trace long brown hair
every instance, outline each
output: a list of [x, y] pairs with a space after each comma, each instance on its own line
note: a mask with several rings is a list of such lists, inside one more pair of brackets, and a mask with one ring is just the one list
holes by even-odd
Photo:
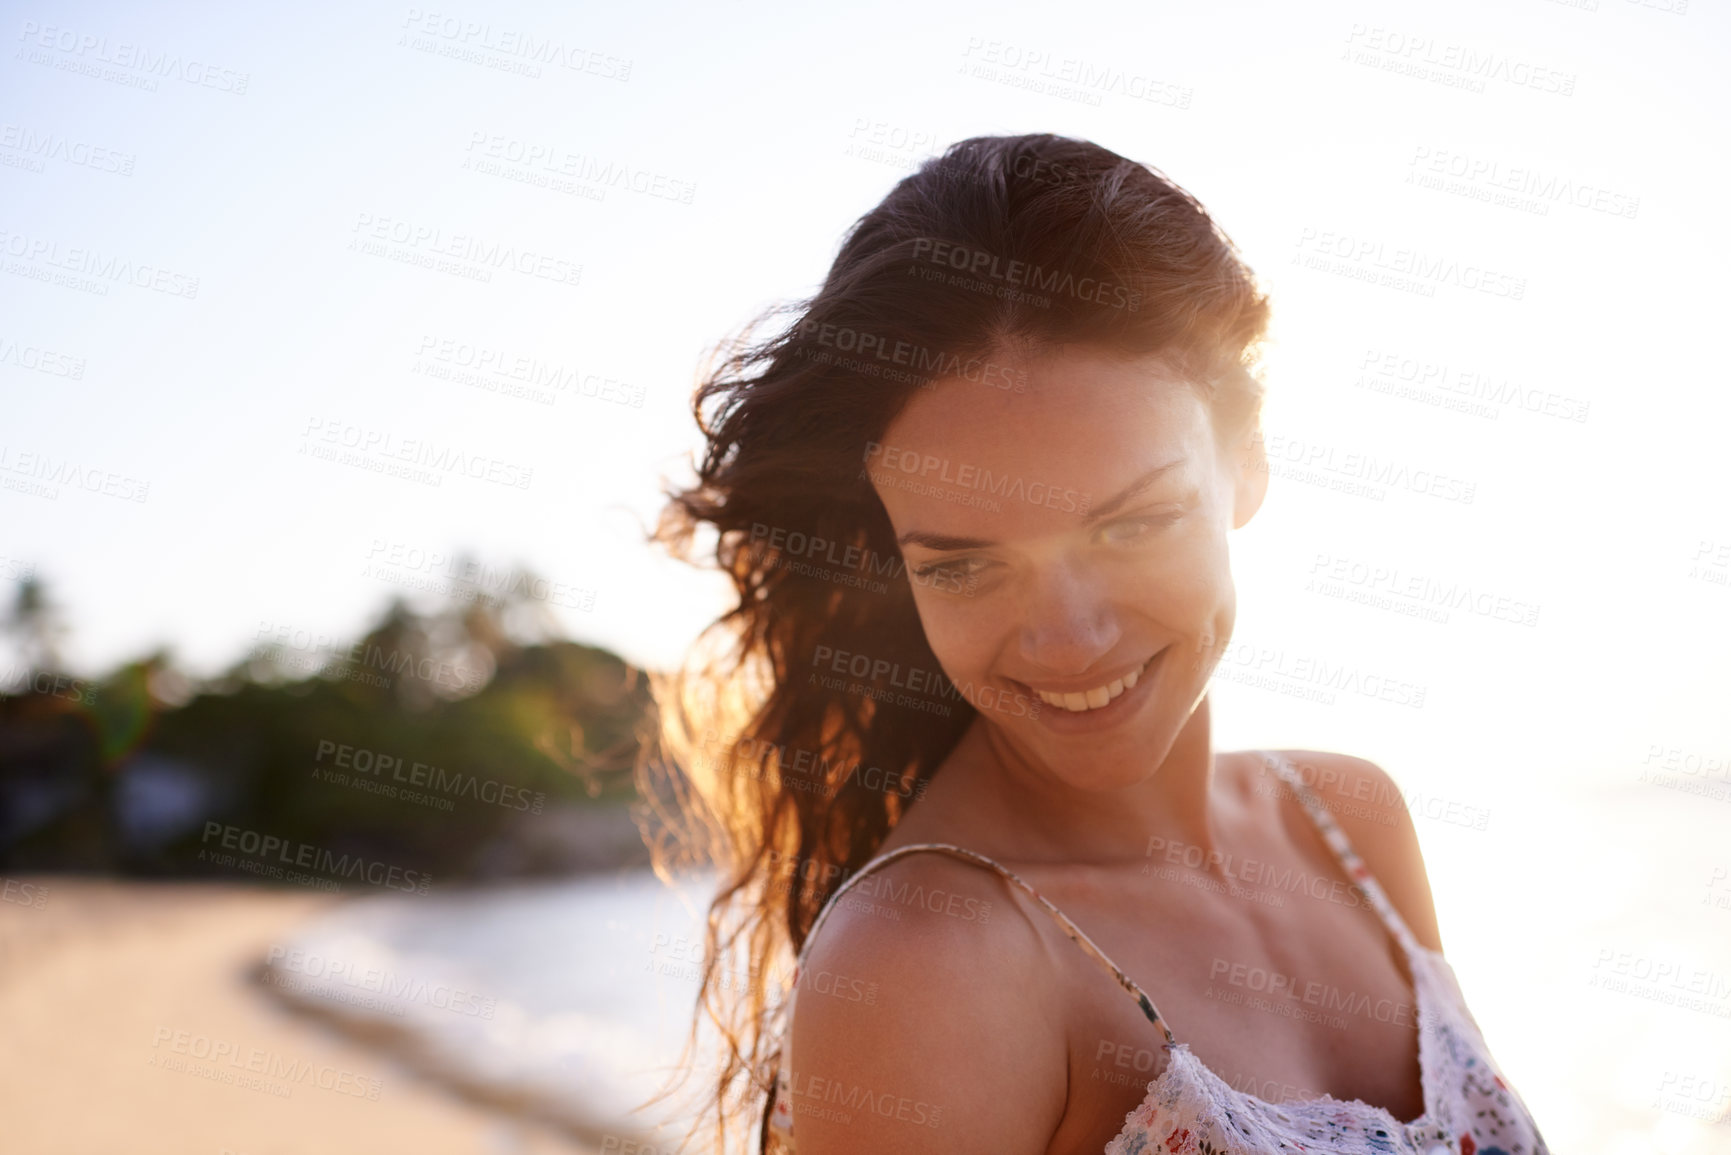
[[[849, 230], [820, 290], [810, 299], [770, 309], [715, 352], [693, 397], [693, 412], [707, 444], [694, 487], [671, 491], [653, 538], [687, 561], [701, 548], [733, 582], [738, 603], [708, 628], [679, 675], [652, 679], [659, 714], [637, 766], [639, 790], [663, 821], [655, 859], [664, 876], [694, 861], [715, 865], [722, 882], [709, 910], [705, 960], [688, 1053], [705, 1013], [719, 1030], [719, 1063], [701, 1115], [714, 1117], [716, 1151], [765, 1134], [777, 1054], [769, 1017], [818, 912], [840, 883], [874, 855], [978, 713], [969, 693], [933, 676], [918, 709], [900, 708], [895, 695], [910, 671], [937, 672], [890, 523], [863, 466], [906, 401], [941, 377], [979, 388], [1024, 389], [1003, 352], [1072, 343], [1161, 356], [1211, 401], [1217, 431], [1243, 429], [1261, 404], [1257, 363], [1270, 308], [1232, 242], [1193, 197], [1157, 171], [1087, 141], [1044, 134], [961, 140], [905, 178]], [[824, 673], [846, 667], [845, 686]]]

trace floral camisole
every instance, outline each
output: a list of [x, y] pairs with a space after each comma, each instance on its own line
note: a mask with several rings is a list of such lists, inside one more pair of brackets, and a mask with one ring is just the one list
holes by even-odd
[[1420, 944], [1317, 796], [1283, 757], [1258, 751], [1296, 795], [1353, 882], [1359, 886], [1405, 954], [1414, 989], [1424, 1110], [1415, 1120], [1399, 1121], [1385, 1108], [1329, 1096], [1272, 1103], [1235, 1088], [1198, 1060], [1174, 1035], [1147, 995], [1059, 910], [1003, 865], [965, 848], [945, 843], [910, 844], [871, 861], [845, 880], [821, 910], [798, 958], [791, 987], [779, 1008], [776, 1092], [767, 1127], [778, 1152], [794, 1152], [794, 1113], [787, 1045], [800, 964], [835, 901], [869, 872], [907, 854], [936, 850], [995, 871], [1028, 895], [1057, 921], [1068, 937], [1111, 976], [1163, 1036], [1168, 1061], [1103, 1155], [1267, 1155], [1308, 1152], [1336, 1155], [1550, 1155], [1533, 1117], [1499, 1070], [1467, 1006], [1452, 967], [1442, 954]]

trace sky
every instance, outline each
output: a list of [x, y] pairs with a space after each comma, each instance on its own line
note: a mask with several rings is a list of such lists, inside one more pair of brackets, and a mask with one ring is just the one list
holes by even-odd
[[[430, 608], [465, 550], [491, 575], [522, 563], [546, 578], [545, 600], [569, 635], [667, 669], [726, 606], [726, 584], [644, 545], [666, 485], [686, 479], [700, 443], [689, 400], [706, 352], [766, 307], [814, 291], [847, 228], [923, 158], [968, 135], [1048, 131], [1084, 137], [1157, 167], [1198, 196], [1239, 246], [1275, 302], [1266, 424], [1274, 475], [1266, 505], [1233, 540], [1240, 619], [1214, 691], [1220, 744], [1344, 750], [1376, 759], [1406, 785], [1485, 805], [1504, 822], [1495, 838], [1421, 822], [1427, 853], [1459, 868], [1437, 887], [1441, 909], [1506, 867], [1545, 870], [1550, 825], [1589, 789], [1633, 789], [1643, 768], [1723, 784], [1731, 754], [1731, 523], [1723, 441], [1731, 406], [1714, 343], [1723, 332], [1728, 30], [1722, 6], [1667, 1], [1122, 4], [403, 4], [6, 6], [0, 115], [0, 597], [34, 573], [67, 611], [69, 666], [88, 677], [164, 644], [193, 673], [214, 674], [262, 639], [355, 639], [394, 593]], [[1405, 704], [1347, 689], [1323, 700], [1300, 672], [1325, 661], [1410, 687]], [[460, 453], [475, 476], [402, 466], [425, 447]], [[1468, 600], [1429, 614], [1418, 590], [1466, 590]], [[1709, 816], [1718, 805], [1663, 791], [1663, 804]], [[1718, 860], [1667, 864], [1679, 879]]]
[[[1234, 542], [1246, 672], [1311, 654], [1429, 687], [1424, 716], [1483, 717], [1516, 744], [1564, 745], [1571, 762], [1638, 755], [1654, 743], [1723, 749], [1731, 530], [1720, 441], [1730, 403], [1709, 358], [1722, 302], [1724, 150], [1711, 147], [1726, 108], [1721, 11], [1604, 0], [1595, 8], [1531, 0], [1498, 5], [1128, 5], [1062, 13], [1050, 6], [496, 6], [463, 10], [364, 4], [243, 13], [212, 6], [62, 5], [10, 18], [2, 91], [0, 580], [37, 573], [68, 612], [70, 665], [86, 675], [164, 643], [194, 673], [223, 669], [257, 639], [354, 638], [394, 592], [431, 604], [467, 549], [488, 576], [522, 562], [549, 580], [544, 599], [572, 635], [666, 669], [725, 605], [726, 585], [643, 544], [668, 482], [686, 478], [699, 440], [688, 402], [705, 353], [764, 307], [814, 290], [847, 227], [921, 158], [966, 135], [1041, 130], [1083, 136], [1158, 167], [1199, 196], [1239, 245], [1276, 304], [1267, 427], [1276, 473], [1268, 505]], [[1413, 720], [1379, 702], [1320, 709], [1261, 692], [1274, 731], [1345, 717], [1395, 743]], [[1446, 623], [1411, 617], [1399, 588], [1472, 590]], [[423, 449], [461, 453], [473, 476], [384, 470]], [[1593, 719], [1569, 732], [1520, 733], [1526, 717]]]

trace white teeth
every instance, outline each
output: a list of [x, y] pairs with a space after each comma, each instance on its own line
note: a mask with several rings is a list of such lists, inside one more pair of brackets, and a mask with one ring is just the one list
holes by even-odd
[[1142, 672], [1140, 668], [1106, 685], [1084, 692], [1059, 694], [1038, 690], [1038, 695], [1042, 701], [1072, 712], [1082, 712], [1103, 707], [1126, 691], [1136, 685]]

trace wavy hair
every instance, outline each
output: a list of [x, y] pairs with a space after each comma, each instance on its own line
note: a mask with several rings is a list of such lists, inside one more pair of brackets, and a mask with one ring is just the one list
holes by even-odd
[[[721, 882], [708, 911], [704, 964], [681, 1082], [705, 1015], [718, 1031], [715, 1066], [693, 1134], [713, 1115], [716, 1151], [767, 1144], [776, 1054], [771, 1015], [786, 992], [788, 972], [821, 907], [841, 882], [875, 854], [978, 712], [953, 686], [925, 710], [884, 710], [892, 670], [939, 670], [925, 638], [891, 524], [862, 465], [913, 394], [947, 378], [977, 388], [1025, 389], [1004, 354], [1063, 344], [1090, 344], [1132, 355], [1158, 355], [1208, 399], [1219, 436], [1242, 430], [1258, 414], [1264, 389], [1258, 375], [1270, 307], [1233, 243], [1194, 197], [1156, 170], [1086, 140], [1039, 134], [967, 138], [925, 162], [850, 228], [819, 291], [808, 299], [771, 308], [711, 353], [691, 404], [706, 443], [695, 486], [671, 490], [652, 538], [686, 561], [708, 554], [731, 581], [737, 602], [707, 629], [677, 674], [651, 678], [657, 708], [635, 767], [639, 792], [655, 815], [654, 858], [663, 878], [697, 862], [717, 868]], [[813, 675], [839, 654], [864, 672], [839, 691]]]

